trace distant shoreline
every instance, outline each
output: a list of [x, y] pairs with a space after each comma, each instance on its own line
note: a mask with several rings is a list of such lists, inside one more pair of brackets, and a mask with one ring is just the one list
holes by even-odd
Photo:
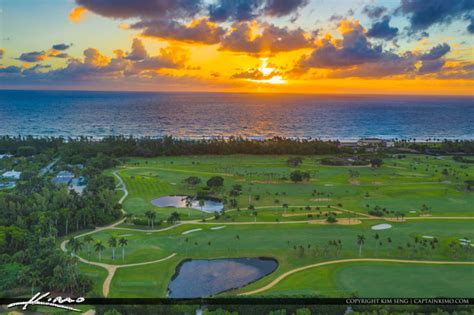
[[421, 139], [406, 137], [408, 138], [375, 137], [365, 137], [363, 136], [351, 138], [328, 138], [306, 137], [292, 137], [280, 136], [262, 137], [256, 136], [252, 137], [238, 136], [233, 137], [221, 136], [212, 136], [192, 137], [167, 135], [157, 136], [137, 136], [128, 134], [118, 135], [109, 135], [100, 137], [85, 135], [74, 136], [60, 135], [53, 135], [49, 136], [45, 135], [17, 134], [0, 134], [0, 138], [6, 138], [4, 137], [15, 138], [20, 137], [24, 138], [43, 139], [61, 139], [67, 141], [68, 139], [75, 140], [87, 139], [93, 142], [99, 142], [107, 139], [120, 138], [139, 140], [143, 140], [147, 139], [154, 140], [161, 140], [165, 138], [171, 138], [180, 141], [198, 141], [221, 140], [241, 139], [251, 141], [264, 141], [278, 138], [292, 140], [308, 141], [337, 142], [341, 144], [353, 144], [368, 138], [398, 143], [436, 144], [448, 141], [474, 141], [474, 137], [458, 138], [435, 138]]

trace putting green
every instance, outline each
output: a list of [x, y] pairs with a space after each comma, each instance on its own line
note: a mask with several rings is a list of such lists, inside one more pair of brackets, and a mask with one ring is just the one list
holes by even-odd
[[[473, 261], [473, 247], [460, 245], [460, 238], [474, 239], [474, 210], [474, 193], [466, 190], [464, 181], [474, 176], [474, 167], [453, 161], [450, 157], [435, 157], [419, 155], [407, 155], [404, 159], [386, 158], [381, 168], [326, 166], [321, 164], [322, 157], [305, 157], [302, 165], [293, 169], [286, 164], [288, 156], [262, 156], [234, 155], [230, 156], [191, 156], [130, 159], [125, 166], [116, 170], [124, 182], [129, 193], [123, 204], [124, 211], [144, 220], [144, 212], [155, 211], [157, 219], [167, 219], [174, 210], [180, 212], [182, 224], [164, 231], [153, 231], [145, 226], [126, 225], [129, 229], [109, 229], [92, 234], [95, 241], [100, 240], [106, 247], [102, 254], [101, 263], [116, 265], [139, 263], [161, 259], [175, 253], [175, 257], [165, 261], [147, 265], [118, 268], [111, 282], [109, 297], [166, 297], [166, 288], [180, 261], [191, 258], [258, 257], [263, 256], [274, 257], [280, 262], [277, 270], [266, 277], [242, 289], [224, 294], [231, 295], [261, 288], [290, 270], [318, 263], [342, 259], [365, 258], [447, 261]], [[327, 266], [296, 273], [284, 279], [264, 294], [277, 295], [312, 295], [345, 296], [356, 292], [364, 296], [375, 296], [382, 292], [388, 296], [407, 296], [399, 292], [418, 297], [443, 295], [440, 285], [455, 295], [468, 292], [473, 266], [458, 266], [404, 265], [392, 263], [352, 263], [335, 266]], [[223, 176], [225, 187], [209, 193], [225, 202], [225, 211], [217, 219], [198, 210], [155, 207], [150, 201], [164, 195], [196, 195], [198, 191], [205, 191], [206, 181], [213, 176]], [[95, 267], [88, 268], [81, 264], [81, 271], [94, 277], [94, 294], [101, 292], [100, 283], [106, 275]], [[110, 236], [128, 239], [123, 260], [121, 247], [116, 249], [116, 259], [112, 260], [112, 249], [107, 246]], [[358, 220], [356, 225], [329, 224], [308, 224], [312, 220], [323, 220], [332, 211], [340, 221]], [[297, 169], [310, 173], [312, 180], [295, 184], [289, 180], [291, 172]], [[83, 247], [80, 256], [91, 261], [100, 262], [92, 243]], [[241, 194], [236, 197], [237, 205], [230, 205], [230, 192], [234, 185], [241, 185]], [[183, 183], [188, 176], [198, 176], [203, 182], [194, 188]], [[379, 219], [368, 215], [376, 207], [383, 210], [384, 217]], [[385, 230], [372, 230], [371, 226], [389, 223], [393, 227]], [[401, 223], [398, 212], [402, 213], [408, 219]], [[358, 235], [364, 235], [364, 244], [358, 243]], [[170, 226], [164, 223], [154, 229]], [[425, 282], [433, 289], [427, 291]]]

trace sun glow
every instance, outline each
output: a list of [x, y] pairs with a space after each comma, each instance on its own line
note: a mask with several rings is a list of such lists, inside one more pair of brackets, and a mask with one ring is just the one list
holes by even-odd
[[[250, 81], [255, 82], [261, 83], [278, 84], [283, 84], [288, 83], [284, 80], [282, 75], [276, 74], [278, 73], [277, 69], [270, 66], [269, 66], [268, 62], [268, 58], [260, 58], [261, 62], [261, 66], [258, 68], [259, 72], [266, 78], [257, 80], [255, 79], [249, 79]], [[275, 72], [275, 75], [271, 75], [274, 74]]]

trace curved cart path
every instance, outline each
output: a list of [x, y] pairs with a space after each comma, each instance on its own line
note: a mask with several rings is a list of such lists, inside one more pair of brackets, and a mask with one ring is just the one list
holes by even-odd
[[[278, 277], [270, 283], [263, 287], [252, 291], [242, 293], [238, 295], [249, 295], [265, 291], [269, 289], [291, 274], [308, 269], [326, 265], [350, 262], [390, 262], [407, 263], [430, 264], [465, 264], [474, 265], [474, 262], [433, 261], [400, 260], [392, 259], [360, 258], [362, 259], [348, 259], [323, 262], [294, 269], [286, 272]], [[194, 220], [184, 221], [180, 223], [166, 228], [149, 230], [120, 227], [117, 226], [125, 222], [125, 217], [109, 225], [101, 227], [97, 227], [93, 230], [74, 236], [74, 238], [79, 238], [91, 234], [110, 229], [117, 229], [131, 231], [152, 233], [161, 232], [173, 229], [184, 224], [232, 225], [270, 224], [293, 224], [310, 223], [310, 220], [298, 221], [264, 222], [205, 222], [208, 220], [213, 220], [215, 217], [209, 217], [203, 222], [199, 220]], [[178, 253], [174, 253], [164, 258], [152, 261], [138, 263], [119, 265], [114, 265], [90, 261], [76, 255], [79, 260], [84, 263], [101, 267], [107, 270], [108, 274], [103, 284], [103, 293], [104, 297], [108, 296], [110, 289], [110, 285], [116, 270], [119, 268], [131, 267], [157, 263], [173, 258]], [[119, 199], [118, 203], [122, 204], [129, 194], [123, 179], [119, 175], [117, 170], [111, 173], [117, 178], [121, 187], [118, 189], [124, 192], [123, 196]], [[383, 220], [384, 218], [375, 217], [367, 214], [333, 206], [331, 208], [359, 215], [364, 217], [359, 219], [372, 219]], [[474, 219], [474, 217], [405, 217], [404, 220], [421, 219]], [[61, 250], [67, 253], [67, 246], [68, 240], [64, 240], [60, 245]], [[262, 206], [255, 209], [275, 208], [274, 206]], [[298, 207], [305, 207], [303, 206], [289, 206], [289, 208]], [[230, 209], [229, 211], [234, 211], [237, 209]], [[122, 207], [121, 212], [125, 213]]]
[[355, 262], [387, 262], [400, 263], [423, 264], [436, 264], [459, 265], [474, 265], [474, 262], [448, 261], [433, 261], [413, 260], [391, 259], [364, 258], [363, 258], [359, 258], [355, 259], [346, 259], [330, 261], [323, 262], [309, 265], [293, 269], [282, 274], [268, 284], [258, 289], [246, 292], [240, 293], [239, 296], [251, 295], [265, 291], [273, 287], [285, 278], [295, 273], [309, 269], [327, 265]]

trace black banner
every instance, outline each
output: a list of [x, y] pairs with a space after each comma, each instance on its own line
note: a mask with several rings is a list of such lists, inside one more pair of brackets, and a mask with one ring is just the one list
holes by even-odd
[[[130, 305], [226, 305], [474, 305], [474, 298], [193, 298], [189, 299], [161, 298], [85, 298], [84, 302], [77, 304], [72, 303], [67, 305]], [[7, 305], [13, 303], [22, 302], [29, 299], [11, 298], [0, 298], [0, 305]]]

